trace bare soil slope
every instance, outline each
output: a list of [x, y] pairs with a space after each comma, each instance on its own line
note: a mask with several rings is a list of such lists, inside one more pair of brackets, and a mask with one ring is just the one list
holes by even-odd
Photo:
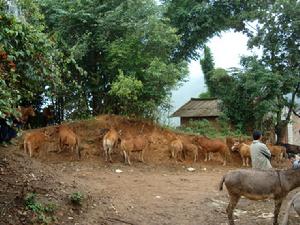
[[[17, 146], [11, 146], [7, 148], [0, 148], [0, 225], [37, 224], [42, 224], [40, 219], [30, 210], [24, 206], [24, 198], [29, 193], [36, 192], [37, 201], [44, 204], [51, 203], [55, 205], [55, 212], [48, 215], [53, 218], [48, 224], [92, 225], [97, 224], [132, 224], [136, 225], [173, 224], [181, 225], [198, 224], [208, 225], [227, 224], [225, 210], [228, 200], [226, 191], [218, 192], [217, 187], [223, 174], [240, 166], [240, 159], [236, 155], [228, 166], [222, 167], [217, 155], [215, 160], [207, 163], [203, 163], [203, 155], [197, 163], [191, 163], [192, 157], [183, 163], [176, 163], [169, 158], [168, 143], [172, 137], [172, 132], [162, 128], [150, 122], [128, 119], [123, 117], [103, 115], [92, 120], [75, 122], [68, 125], [80, 136], [83, 156], [81, 161], [75, 160], [75, 154], [66, 152], [59, 154], [55, 152], [57, 145], [55, 135], [50, 143], [43, 145], [40, 155], [32, 160]], [[114, 163], [105, 163], [102, 151], [102, 140], [99, 130], [111, 126], [120, 129], [126, 133], [135, 134], [142, 132], [154, 140], [148, 147], [145, 155], [146, 165], [133, 159], [133, 166], [124, 165], [121, 155], [117, 152], [113, 155]], [[258, 202], [242, 199], [237, 206], [236, 214], [237, 224], [244, 225], [272, 225], [273, 201]], [[73, 192], [79, 192], [83, 194], [82, 206], [71, 205], [69, 197]], [[296, 217], [295, 213], [291, 212], [290, 224], [300, 224], [300, 219]], [[187, 167], [195, 167], [195, 172], [188, 172]], [[54, 127], [48, 127], [49, 132], [54, 131]], [[281, 167], [289, 166], [286, 161]], [[190, 136], [186, 136], [188, 142]]]

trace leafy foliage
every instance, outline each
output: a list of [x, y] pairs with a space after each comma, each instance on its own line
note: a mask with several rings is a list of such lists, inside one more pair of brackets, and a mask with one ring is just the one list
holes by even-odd
[[214, 69], [212, 78], [214, 85], [217, 97], [222, 100], [222, 110], [235, 126], [240, 126], [245, 131], [248, 129], [258, 128], [262, 129], [263, 122], [269, 114], [276, 111], [276, 104], [275, 97], [279, 90], [281, 83], [281, 77], [273, 73], [267, 69], [254, 58], [250, 57], [251, 58], [243, 58], [243, 64], [244, 68], [242, 70], [238, 69], [234, 69], [229, 73], [222, 69]]
[[215, 95], [214, 90], [215, 90], [213, 87], [212, 80], [211, 75], [212, 77], [212, 72], [214, 69], [214, 62], [212, 54], [209, 48], [210, 47], [205, 46], [204, 49], [204, 56], [200, 61], [201, 67], [203, 72], [206, 85], [208, 90], [207, 93], [208, 96], [206, 97], [211, 97]]
[[229, 0], [218, 1], [194, 0], [163, 0], [167, 7], [166, 16], [172, 21], [172, 25], [178, 29], [177, 33], [181, 35], [180, 41], [174, 52], [175, 59], [190, 58], [197, 58], [199, 54], [196, 49], [203, 47], [208, 40], [214, 36], [220, 34], [221, 31], [232, 28], [238, 31], [243, 31], [247, 22], [257, 18], [262, 10], [268, 9], [268, 8], [275, 0], [260, 1], [260, 0], [245, 1]]
[[[60, 45], [68, 54], [73, 55], [77, 64], [86, 72], [85, 76], [78, 74], [71, 69], [74, 77], [82, 89], [76, 93], [70, 92], [71, 98], [64, 99], [65, 105], [71, 100], [85, 99], [85, 110], [92, 109], [93, 114], [109, 112], [120, 113], [120, 106], [122, 106], [122, 113], [127, 114], [133, 111], [127, 112], [130, 108], [124, 105], [124, 96], [120, 99], [120, 91], [116, 91], [116, 87], [120, 87], [119, 70], [131, 80], [140, 81], [143, 86], [136, 98], [135, 103], [142, 103], [134, 113], [143, 116], [152, 117], [158, 107], [163, 104], [170, 94], [172, 88], [176, 86], [178, 82], [183, 80], [187, 73], [187, 65], [183, 60], [176, 63], [170, 62], [171, 55], [179, 40], [179, 36], [175, 34], [176, 30], [169, 25], [169, 21], [162, 17], [162, 9], [153, 0], [141, 1], [132, 0], [103, 2], [85, 1], [52, 1], [44, 0], [42, 4], [49, 32], [55, 34]], [[126, 82], [123, 76], [121, 82]], [[110, 91], [113, 86], [114, 90]]]
[[[191, 120], [187, 125], [179, 127], [178, 129], [182, 131], [199, 135], [204, 135], [213, 138], [219, 137], [236, 136], [236, 137], [241, 136], [245, 136], [245, 134], [237, 127], [234, 129], [230, 129], [231, 125], [226, 117], [221, 117], [215, 124], [215, 126], [213, 123], [209, 121], [204, 119], [205, 120], [195, 121]], [[220, 124], [217, 127], [216, 124]]]
[[48, 204], [44, 205], [36, 200], [36, 194], [34, 193], [28, 193], [26, 197], [25, 198], [25, 206], [30, 210], [37, 215], [37, 220], [42, 223], [45, 224], [49, 224], [54, 221], [54, 219], [51, 215], [50, 217], [49, 214], [52, 215], [56, 208], [57, 207], [53, 204]]
[[[300, 82], [300, 64], [299, 60], [300, 54], [300, 39], [299, 41], [300, 33], [300, 2], [296, 0], [289, 0], [287, 1], [279, 0], [271, 6], [269, 10], [264, 11], [258, 21], [258, 24], [255, 31], [251, 30], [247, 30], [247, 32], [250, 37], [249, 46], [252, 47], [260, 47], [263, 52], [261, 61], [266, 67], [270, 68], [272, 72], [278, 76], [281, 83], [277, 91], [272, 94], [276, 96], [276, 131], [280, 142], [284, 132], [281, 132], [289, 122], [292, 112], [295, 108], [295, 103], [296, 95], [299, 94]], [[282, 111], [285, 106], [288, 110], [284, 120], [281, 121]], [[285, 97], [288, 94], [292, 95], [289, 99]]]
[[[3, 119], [4, 115], [13, 113], [17, 105], [25, 100], [30, 101], [43, 94], [48, 96], [52, 95], [54, 90], [61, 86], [60, 77], [60, 70], [58, 66], [60, 53], [53, 46], [53, 44], [41, 30], [25, 22], [20, 21], [1, 10], [0, 15], [0, 79], [1, 90], [0, 115]], [[4, 8], [3, 3], [1, 8]]]
[[71, 202], [76, 205], [81, 205], [84, 198], [84, 195], [82, 193], [78, 192], [75, 192], [71, 194], [70, 197], [69, 196]]

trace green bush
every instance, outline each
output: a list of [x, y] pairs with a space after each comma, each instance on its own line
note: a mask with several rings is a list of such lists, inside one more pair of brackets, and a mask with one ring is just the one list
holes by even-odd
[[226, 119], [220, 118], [222, 119], [217, 120], [215, 125], [214, 125], [209, 121], [205, 119], [196, 121], [189, 121], [188, 124], [180, 127], [178, 129], [184, 132], [201, 135], [204, 135], [208, 137], [214, 138], [219, 137], [234, 136], [238, 137], [246, 135], [238, 128], [232, 128], [228, 121]]
[[70, 200], [73, 204], [78, 205], [82, 205], [82, 201], [84, 197], [85, 196], [81, 193], [79, 192], [75, 192], [70, 195]]
[[37, 217], [38, 222], [42, 223], [43, 224], [49, 224], [54, 220], [53, 216], [48, 216], [48, 214], [53, 214], [56, 208], [55, 204], [50, 203], [44, 205], [36, 200], [36, 194], [34, 193], [28, 193], [25, 198], [25, 204], [26, 208], [32, 211]]

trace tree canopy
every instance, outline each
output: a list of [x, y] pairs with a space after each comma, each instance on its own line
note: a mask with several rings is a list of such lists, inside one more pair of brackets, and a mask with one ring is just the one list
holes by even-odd
[[15, 113], [16, 104], [25, 100], [32, 101], [38, 96], [42, 94], [50, 96], [60, 85], [60, 70], [58, 66], [60, 53], [53, 48], [53, 44], [42, 31], [39, 27], [35, 27], [25, 22], [25, 23], [6, 13], [3, 0], [0, 3], [0, 84], [0, 117], [3, 118], [7, 114]]
[[[262, 57], [248, 57], [241, 60], [242, 69], [236, 69], [231, 71], [227, 71], [220, 69], [211, 69], [211, 66], [207, 67], [207, 62], [212, 62], [211, 56], [205, 51], [204, 57], [201, 61], [203, 71], [207, 81], [211, 80], [211, 83], [207, 82], [208, 90], [214, 90], [217, 97], [223, 100], [224, 111], [234, 124], [243, 124], [244, 128], [248, 123], [261, 129], [263, 122], [267, 119], [271, 119], [274, 126], [279, 137], [279, 141], [283, 134], [283, 130], [290, 121], [291, 115], [296, 106], [295, 101], [296, 97], [299, 93], [299, 74], [300, 34], [299, 30], [300, 12], [300, 5], [299, 1], [281, 1], [279, 0], [265, 10], [261, 10], [257, 17], [256, 25], [248, 26], [244, 27], [244, 32], [249, 36], [249, 40], [248, 44], [250, 48], [258, 47], [262, 52]], [[283, 120], [282, 117], [284, 108], [288, 110]]]
[[[0, 107], [1, 117], [20, 104], [33, 104], [38, 108], [51, 102], [60, 120], [80, 118], [101, 113], [112, 113], [150, 117], [155, 118], [159, 109], [168, 107], [171, 90], [187, 76], [187, 60], [199, 58], [199, 47], [204, 48], [204, 57], [200, 60], [210, 95], [223, 99], [224, 111], [235, 124], [246, 124], [254, 122], [258, 127], [269, 112], [277, 113], [275, 126], [279, 132], [289, 122], [291, 113], [295, 108], [295, 99], [299, 92], [299, 36], [299, 10], [299, 0], [239, 1], [209, 1], [165, 0], [159, 4], [154, 0], [115, 0], [111, 1], [71, 0], [18, 0], [24, 20], [16, 18], [6, 12], [5, 2], [1, 0], [0, 5], [0, 90], [1, 96]], [[219, 68], [214, 68], [213, 58], [208, 48], [204, 47], [206, 42], [212, 37], [229, 28], [246, 33], [250, 37], [249, 48], [259, 47], [263, 52], [262, 57], [251, 57], [242, 59], [242, 69], [229, 71]], [[288, 113], [285, 121], [281, 120], [282, 107], [288, 107]]]
[[139, 115], [150, 116], [154, 114], [158, 107], [166, 103], [166, 98], [170, 95], [171, 89], [184, 79], [187, 74], [187, 65], [185, 61], [181, 60], [175, 63], [171, 59], [171, 55], [179, 41], [179, 37], [176, 33], [176, 29], [170, 26], [169, 21], [162, 16], [162, 7], [158, 6], [154, 0], [140, 1], [129, 0], [125, 1], [98, 2], [92, 1], [50, 1], [44, 0], [42, 6], [49, 32], [55, 35], [59, 44], [68, 54], [72, 54], [78, 66], [86, 72], [85, 76], [75, 75], [73, 76], [80, 85], [84, 93], [78, 93], [85, 99], [87, 109], [92, 109], [93, 114], [112, 112], [117, 113], [132, 113], [120, 109], [129, 109], [131, 103], [123, 100], [126, 93], [119, 93], [124, 89], [120, 88], [116, 90], [122, 82], [133, 81], [141, 82], [142, 86], [139, 94], [134, 96], [139, 105], [134, 112]]

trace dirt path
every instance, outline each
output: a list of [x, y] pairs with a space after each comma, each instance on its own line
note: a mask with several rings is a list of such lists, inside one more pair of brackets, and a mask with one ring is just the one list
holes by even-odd
[[[119, 163], [107, 165], [102, 165], [96, 162], [86, 162], [84, 163], [73, 163], [71, 167], [66, 164], [62, 164], [56, 165], [56, 168], [63, 168], [62, 173], [66, 182], [76, 184], [77, 188], [90, 195], [93, 199], [97, 199], [88, 213], [79, 218], [77, 224], [83, 225], [102, 224], [132, 224], [139, 225], [172, 224], [185, 225], [201, 224], [205, 225], [227, 224], [227, 219], [225, 211], [228, 200], [226, 191], [220, 192], [216, 189], [222, 175], [227, 171], [234, 168], [228, 167], [214, 166], [210, 164], [194, 165], [197, 171], [191, 172], [187, 171], [186, 166], [182, 165], [160, 167], [138, 164], [133, 167], [125, 166]], [[272, 224], [273, 201], [268, 201], [254, 202], [243, 198], [239, 203], [235, 213], [237, 224], [244, 225], [251, 225]], [[300, 221], [295, 217], [295, 213], [292, 213], [292, 221]], [[117, 168], [123, 171], [120, 173], [116, 172]]]
[[[100, 167], [86, 167], [78, 164], [77, 172], [70, 171], [66, 172], [66, 176], [69, 181], [74, 180], [80, 188], [84, 188], [94, 195], [100, 195], [109, 197], [110, 201], [108, 206], [109, 212], [109, 217], [116, 218], [121, 218], [131, 224], [205, 224], [206, 219], [204, 215], [208, 213], [203, 210], [205, 204], [212, 198], [219, 194], [216, 187], [222, 172], [216, 172], [200, 170], [196, 172], [189, 172], [182, 168], [173, 168], [174, 172], [166, 168], [156, 168], [148, 166], [132, 167], [125, 167], [121, 165], [114, 165], [104, 169]], [[82, 219], [79, 224], [94, 224], [103, 220], [103, 215], [100, 215], [100, 221], [97, 213], [98, 209], [95, 209], [92, 217]], [[122, 169], [123, 173], [115, 173], [116, 168]], [[112, 221], [111, 224], [116, 224]]]

